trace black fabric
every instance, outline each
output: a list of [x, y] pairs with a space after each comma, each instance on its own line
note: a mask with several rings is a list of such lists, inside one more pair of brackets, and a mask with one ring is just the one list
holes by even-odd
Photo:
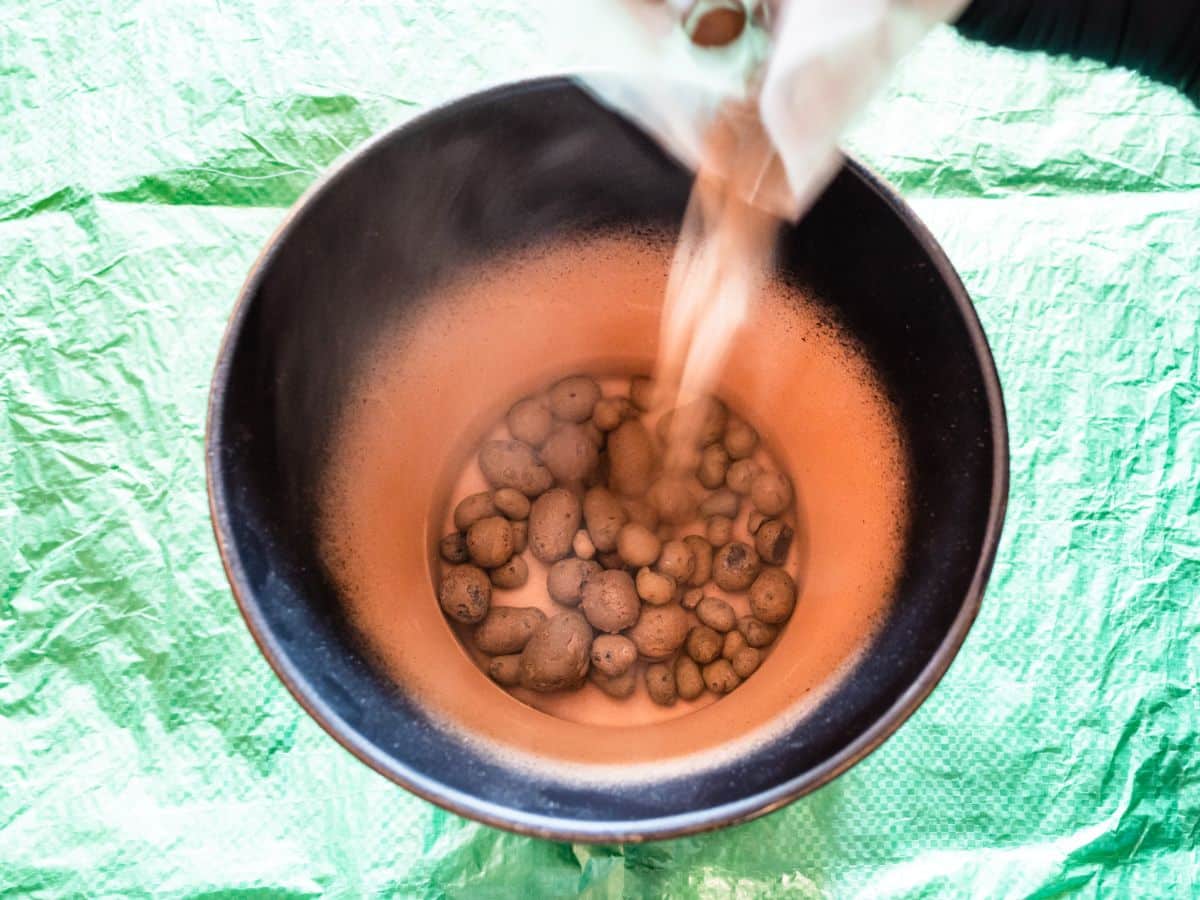
[[957, 29], [970, 38], [1023, 50], [1038, 50], [1094, 59], [1110, 64], [1128, 67], [1181, 90], [1195, 102], [1200, 103], [1200, 0], [974, 0], [956, 23]]

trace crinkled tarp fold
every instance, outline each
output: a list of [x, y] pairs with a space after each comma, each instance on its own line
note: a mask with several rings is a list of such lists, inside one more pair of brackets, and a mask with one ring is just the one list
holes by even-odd
[[571, 847], [508, 835], [446, 814], [398, 789], [351, 758], [301, 712], [255, 649], [227, 589], [209, 527], [201, 458], [207, 386], [223, 327], [244, 273], [287, 207], [338, 155], [414, 111], [493, 81], [562, 63], [523, 3], [118, 0], [103, 4], [7, 0], [0, 26], [0, 296], [3, 310], [0, 651], [0, 887], [12, 896], [507, 896], [868, 896], [1089, 894], [1195, 896], [1200, 890], [1200, 478], [1200, 253], [1200, 113], [1180, 95], [1126, 72], [973, 46], [942, 28], [905, 65], [847, 142], [912, 202], [961, 272], [993, 344], [1010, 412], [1013, 486], [1005, 535], [982, 613], [956, 662], [931, 699], [878, 752], [827, 787], [768, 818], [717, 834], [634, 847]]

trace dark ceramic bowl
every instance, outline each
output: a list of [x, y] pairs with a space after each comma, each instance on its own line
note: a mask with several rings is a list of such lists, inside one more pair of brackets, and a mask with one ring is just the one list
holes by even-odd
[[212, 385], [207, 435], [207, 473], [215, 532], [230, 583], [247, 623], [272, 667], [309, 714], [358, 758], [400, 785], [454, 812], [519, 832], [571, 840], [645, 840], [702, 831], [763, 815], [824, 784], [872, 751], [916, 709], [947, 670], [978, 611], [1001, 531], [1008, 483], [1007, 433], [1000, 388], [988, 345], [964, 288], [937, 244], [903, 201], [861, 166], [849, 160], [807, 218], [781, 235], [778, 266], [816, 289], [868, 352], [898, 408], [912, 457], [913, 526], [900, 583], [887, 619], [865, 656], [816, 711], [774, 739], [702, 772], [676, 774], [652, 785], [599, 788], [555, 775], [514, 768], [437, 725], [419, 703], [374, 668], [347, 627], [340, 602], [317, 559], [312, 524], [316, 483], [329, 430], [357, 358], [386, 315], [414, 302], [426, 288], [468, 263], [531, 240], [600, 228], [678, 225], [687, 198], [690, 177], [646, 136], [564, 79], [505, 86], [437, 109], [363, 146], [299, 202], [269, 243], [247, 279], [225, 336]]

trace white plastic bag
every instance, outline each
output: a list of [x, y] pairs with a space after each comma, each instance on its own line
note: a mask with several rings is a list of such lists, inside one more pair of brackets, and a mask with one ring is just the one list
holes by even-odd
[[636, 0], [576, 0], [548, 4], [554, 32], [570, 44], [569, 56], [584, 70], [580, 81], [601, 100], [634, 120], [659, 140], [668, 151], [695, 170], [704, 165], [727, 177], [734, 173], [718, 171], [728, 163], [706, 153], [706, 142], [717, 120], [734, 110], [745, 127], [763, 129], [768, 147], [777, 154], [787, 179], [763, 180], [761, 173], [741, 174], [756, 193], [747, 198], [781, 216], [796, 218], [809, 206], [838, 168], [837, 139], [886, 79], [894, 66], [936, 23], [950, 19], [964, 7], [967, 0], [780, 0], [753, 16], [742, 36], [730, 46], [717, 49], [695, 47], [681, 28], [679, 4]]

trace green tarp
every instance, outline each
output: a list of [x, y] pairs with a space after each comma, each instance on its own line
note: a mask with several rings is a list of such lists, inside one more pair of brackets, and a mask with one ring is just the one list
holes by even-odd
[[342, 152], [427, 105], [561, 61], [523, 3], [185, 0], [5, 0], [0, 11], [0, 307], [3, 311], [0, 438], [0, 890], [11, 896], [670, 896], [1200, 895], [1200, 113], [1181, 95], [1126, 72], [973, 46], [942, 28], [908, 61], [847, 142], [911, 200], [960, 270], [993, 344], [1010, 411], [1013, 486], [1005, 535], [981, 615], [946, 679], [919, 712], [875, 754], [830, 785], [763, 821], [701, 837], [627, 848], [560, 845], [504, 834], [439, 811], [368, 771], [310, 721], [273, 676], [241, 622], [223, 576], [209, 527], [201, 456], [207, 385], [224, 324], [245, 271], [288, 205]]

